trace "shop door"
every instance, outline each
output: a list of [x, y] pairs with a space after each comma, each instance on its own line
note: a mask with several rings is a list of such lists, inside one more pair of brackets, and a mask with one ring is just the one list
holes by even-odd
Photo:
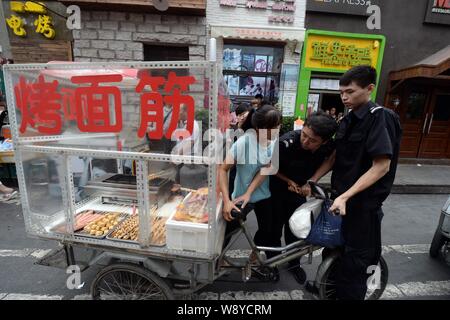
[[445, 158], [447, 154], [447, 151], [450, 138], [450, 92], [434, 90], [426, 115], [426, 122], [423, 128], [423, 132], [418, 155], [419, 158]]
[[401, 122], [403, 129], [403, 135], [401, 143], [400, 156], [407, 158], [417, 158], [423, 134], [425, 133], [427, 128], [426, 125], [428, 122], [427, 108], [429, 96], [428, 91], [414, 89], [410, 89], [405, 95], [403, 100], [404, 100], [403, 106], [400, 111]]

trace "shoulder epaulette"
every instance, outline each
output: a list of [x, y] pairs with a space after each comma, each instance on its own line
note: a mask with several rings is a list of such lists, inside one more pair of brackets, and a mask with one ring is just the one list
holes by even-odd
[[284, 140], [282, 140], [285, 145], [286, 149], [287, 148], [294, 143], [294, 139], [291, 137], [288, 138]]
[[373, 114], [374, 113], [378, 110], [383, 109], [383, 107], [381, 106], [377, 106], [379, 105], [372, 107], [370, 108], [370, 112]]

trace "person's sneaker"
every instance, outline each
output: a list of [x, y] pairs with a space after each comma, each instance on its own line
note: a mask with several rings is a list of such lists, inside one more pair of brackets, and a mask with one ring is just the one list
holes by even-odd
[[314, 282], [312, 281], [307, 281], [305, 284], [305, 290], [315, 295], [319, 295], [319, 291], [317, 287], [316, 287]]
[[297, 282], [302, 285], [305, 283], [307, 277], [306, 272], [302, 269], [304, 268], [299, 267], [295, 267], [291, 269], [290, 270], [290, 271], [293, 275]]

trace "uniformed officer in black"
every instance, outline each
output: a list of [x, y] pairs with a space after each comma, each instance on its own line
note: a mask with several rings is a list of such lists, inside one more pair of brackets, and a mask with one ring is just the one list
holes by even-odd
[[381, 209], [383, 202], [390, 193], [394, 181], [398, 158], [399, 148], [402, 131], [398, 116], [391, 110], [381, 107], [370, 101], [371, 95], [375, 87], [376, 79], [376, 70], [369, 66], [359, 66], [351, 69], [342, 76], [340, 83], [341, 98], [345, 106], [351, 110], [347, 116], [343, 118], [335, 137], [336, 147], [335, 155], [320, 168], [316, 178], [321, 176], [333, 166], [332, 185], [334, 202], [330, 210], [343, 216], [342, 230], [345, 243], [341, 262], [338, 269], [336, 281], [337, 299], [354, 299], [363, 300], [367, 290], [368, 268], [372, 265], [377, 265], [381, 254], [381, 221], [383, 214]]
[[[289, 219], [296, 209], [306, 201], [305, 196], [309, 194], [310, 192], [307, 182], [321, 165], [334, 151], [334, 145], [332, 138], [336, 131], [337, 127], [336, 121], [330, 116], [321, 111], [310, 115], [306, 120], [303, 129], [289, 132], [280, 137], [279, 142], [279, 169], [277, 175], [270, 178], [270, 185], [274, 210], [275, 227], [276, 231], [274, 241], [281, 245], [281, 237], [284, 226], [285, 243], [289, 244], [298, 240], [291, 232], [288, 224]], [[303, 284], [306, 278], [306, 274], [299, 265], [299, 260], [290, 262], [290, 268], [295, 278], [299, 283]]]

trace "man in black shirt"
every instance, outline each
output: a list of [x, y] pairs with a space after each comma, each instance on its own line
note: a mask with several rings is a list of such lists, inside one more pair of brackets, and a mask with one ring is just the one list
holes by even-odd
[[[318, 112], [310, 115], [307, 119], [302, 130], [291, 131], [283, 135], [279, 140], [279, 169], [276, 176], [271, 176], [270, 181], [271, 194], [274, 205], [274, 215], [276, 222], [274, 227], [277, 231], [275, 236], [274, 243], [278, 241], [278, 245], [281, 245], [281, 235], [284, 226], [285, 243], [289, 244], [298, 240], [291, 232], [289, 226], [289, 219], [296, 209], [306, 201], [305, 196], [309, 194], [307, 180], [311, 178], [320, 166], [334, 151], [334, 144], [331, 137], [336, 133], [337, 125], [334, 119], [322, 112]], [[303, 284], [305, 280], [306, 276], [303, 270], [299, 265], [299, 261], [291, 261], [290, 265], [290, 269], [299, 283]]]
[[402, 131], [398, 116], [392, 111], [379, 106], [369, 100], [376, 84], [376, 70], [369, 66], [359, 66], [351, 69], [344, 74], [340, 80], [341, 97], [344, 104], [351, 111], [341, 122], [335, 138], [336, 146], [336, 153], [326, 161], [312, 180], [316, 181], [333, 167], [332, 184], [334, 203], [329, 210], [343, 217], [342, 230], [345, 243], [336, 278], [337, 299], [364, 299], [367, 289], [367, 280], [369, 276], [369, 266], [378, 264], [381, 253], [381, 221], [383, 214], [381, 209], [383, 202], [389, 194], [394, 181], [398, 158], [399, 148]]

